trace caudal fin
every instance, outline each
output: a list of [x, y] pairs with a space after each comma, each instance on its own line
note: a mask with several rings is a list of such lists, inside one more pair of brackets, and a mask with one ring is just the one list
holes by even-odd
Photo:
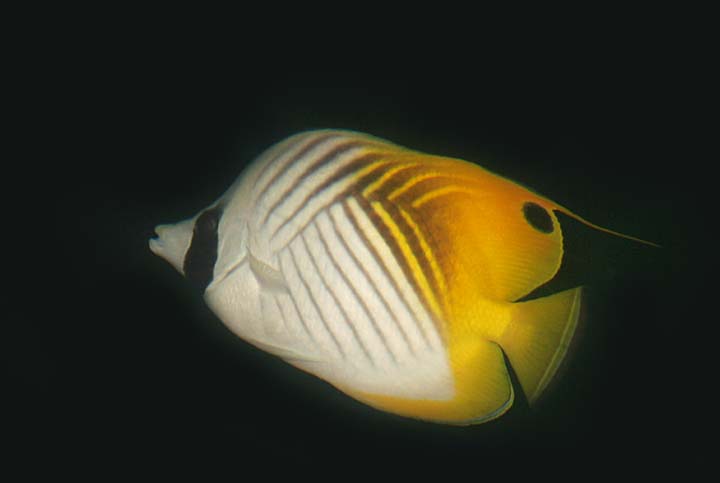
[[498, 342], [505, 352], [515, 372], [529, 403], [534, 403], [547, 387], [555, 375], [567, 352], [576, 330], [580, 310], [582, 289], [574, 288], [547, 297], [514, 304], [512, 320]]

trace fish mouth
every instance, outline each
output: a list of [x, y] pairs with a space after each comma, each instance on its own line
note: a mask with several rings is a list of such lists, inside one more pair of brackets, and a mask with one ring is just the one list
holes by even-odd
[[153, 235], [148, 242], [150, 250], [156, 255], [160, 255], [165, 247], [165, 243], [163, 239], [162, 240], [163, 224], [154, 228]]
[[162, 250], [164, 247], [162, 240], [156, 237], [149, 239], [149, 247], [152, 252], [156, 255], [159, 255]]
[[154, 230], [156, 236], [149, 239], [148, 244], [150, 250], [156, 255], [166, 260], [177, 269], [180, 273], [184, 274], [183, 265], [193, 234], [194, 218], [193, 218], [174, 224], [164, 224], [156, 226]]

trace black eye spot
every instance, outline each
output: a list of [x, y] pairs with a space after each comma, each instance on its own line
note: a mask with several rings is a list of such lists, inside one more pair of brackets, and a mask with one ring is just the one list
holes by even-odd
[[212, 280], [215, 263], [217, 259], [218, 231], [219, 220], [223, 211], [219, 208], [215, 208], [206, 211], [199, 216], [195, 223], [191, 244], [186, 254], [183, 269], [188, 280], [203, 290], [207, 287]]
[[537, 204], [532, 202], [526, 202], [523, 206], [523, 213], [525, 218], [530, 225], [537, 230], [543, 233], [552, 233], [554, 229], [553, 221], [549, 213], [544, 208]]

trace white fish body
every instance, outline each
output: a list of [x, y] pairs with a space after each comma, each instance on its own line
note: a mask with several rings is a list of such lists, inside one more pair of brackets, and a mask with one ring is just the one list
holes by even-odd
[[[363, 206], [355, 199], [357, 174], [351, 172], [325, 187], [326, 183], [361, 156], [366, 144], [379, 142], [372, 137], [342, 131], [317, 131], [296, 135], [280, 143], [259, 158], [217, 202], [204, 211], [222, 207], [218, 228], [218, 250], [211, 281], [204, 291], [207, 304], [230, 329], [245, 340], [343, 389], [414, 399], [451, 399], [454, 389], [447, 354], [434, 315], [425, 308]], [[150, 241], [153, 252], [167, 259], [181, 272], [199, 214], [185, 222], [157, 228], [159, 237]]]

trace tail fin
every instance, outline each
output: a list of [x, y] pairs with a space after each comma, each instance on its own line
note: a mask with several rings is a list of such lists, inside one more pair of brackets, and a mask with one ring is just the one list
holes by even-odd
[[546, 297], [514, 304], [512, 320], [498, 342], [505, 352], [516, 374], [529, 403], [534, 403], [546, 388], [555, 375], [560, 364], [564, 358], [575, 333], [580, 311], [582, 288], [574, 288]]

